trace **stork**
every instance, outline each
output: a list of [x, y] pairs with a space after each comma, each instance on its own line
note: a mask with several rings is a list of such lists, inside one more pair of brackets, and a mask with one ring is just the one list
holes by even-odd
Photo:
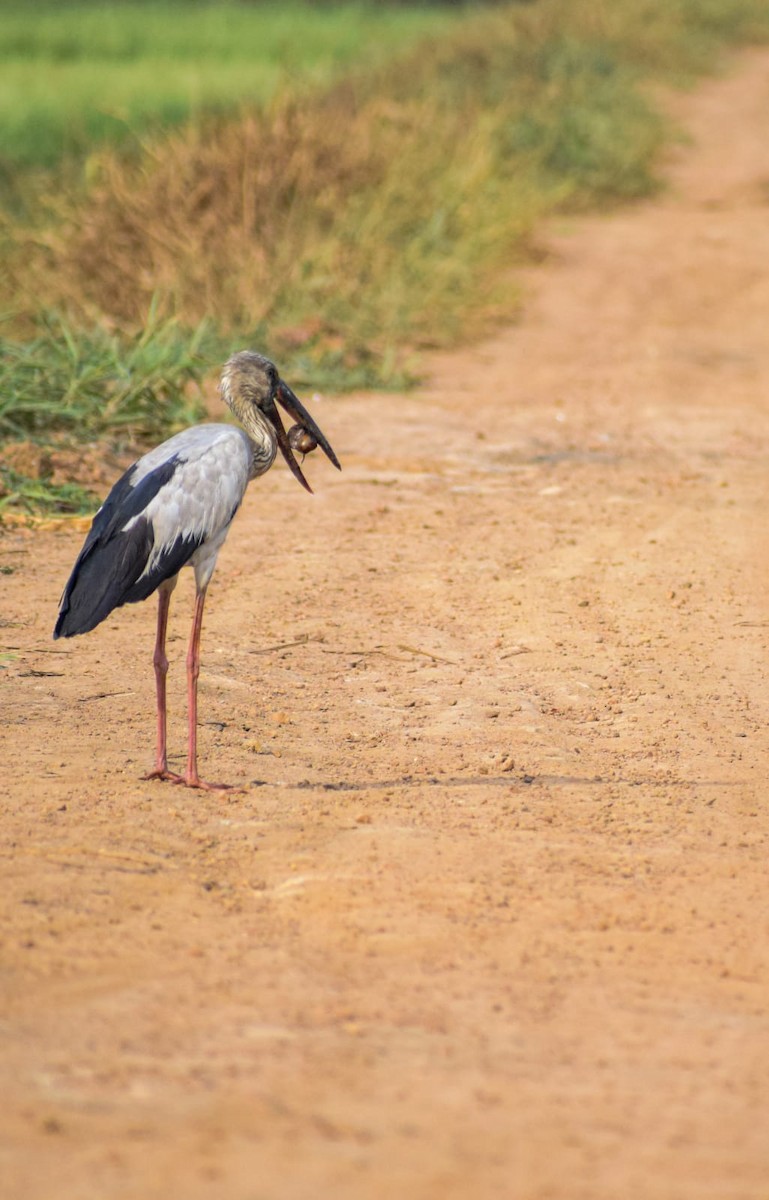
[[[134, 462], [116, 483], [98, 511], [62, 595], [53, 639], [91, 632], [117, 607], [145, 599], [158, 591], [157, 631], [153, 658], [157, 707], [157, 743], [155, 768], [147, 776], [209, 791], [229, 786], [209, 783], [199, 777], [197, 761], [197, 688], [200, 664], [200, 638], [206, 592], [221, 548], [250, 481], [265, 473], [273, 464], [278, 448], [298, 481], [311, 491], [292, 450], [306, 453], [319, 445], [336, 468], [342, 469], [330, 444], [271, 361], [254, 351], [241, 351], [231, 356], [222, 370], [219, 393], [242, 426], [215, 423], [199, 424], [178, 433]], [[168, 770], [166, 739], [166, 678], [168, 667], [165, 646], [170, 597], [185, 564], [194, 569], [196, 596], [187, 660], [188, 742], [186, 773], [181, 775]], [[276, 402], [298, 423], [286, 434]]]

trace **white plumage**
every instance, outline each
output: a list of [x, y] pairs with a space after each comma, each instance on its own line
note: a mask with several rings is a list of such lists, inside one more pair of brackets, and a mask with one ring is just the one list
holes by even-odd
[[[294, 475], [309, 490], [279, 416], [276, 401], [297, 421], [298, 443], [309, 448], [319, 444], [335, 467], [340, 466], [328, 441], [269, 360], [254, 352], [244, 351], [230, 357], [223, 370], [220, 387], [222, 396], [244, 428], [221, 424], [202, 424], [180, 432], [143, 456], [117, 481], [97, 514], [63, 593], [54, 638], [78, 635], [94, 629], [115, 607], [142, 600], [158, 590], [158, 618], [154, 660], [157, 697], [158, 731], [156, 766], [148, 777], [167, 779], [194, 787], [217, 787], [200, 779], [197, 767], [197, 687], [200, 633], [206, 591], [219, 553], [250, 481], [270, 469], [279, 447]], [[188, 564], [195, 570], [196, 600], [188, 658], [188, 764], [184, 777], [167, 769], [165, 680], [168, 666], [165, 643], [169, 601], [181, 568]]]
[[[187, 539], [203, 542], [188, 560], [194, 569], [198, 588], [207, 586], [214, 569], [218, 552], [225, 539], [231, 522], [241, 503], [252, 474], [252, 454], [249, 439], [243, 430], [223, 424], [209, 424], [184, 430], [145, 455], [136, 465], [136, 472], [132, 480], [134, 487], [171, 459], [179, 460], [179, 468], [149, 502], [140, 514], [130, 517], [122, 531], [127, 533], [138, 520], [147, 519], [153, 527], [154, 543], [143, 575], [151, 574], [181, 531]], [[275, 459], [275, 447], [267, 468]]]

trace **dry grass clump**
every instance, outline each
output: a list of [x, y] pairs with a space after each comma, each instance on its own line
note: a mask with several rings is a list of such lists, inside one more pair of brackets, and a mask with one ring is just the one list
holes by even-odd
[[[489, 151], [482, 130], [469, 129], [470, 117], [448, 112], [429, 100], [364, 97], [352, 86], [339, 87], [310, 106], [290, 101], [268, 111], [178, 134], [153, 145], [140, 164], [127, 164], [111, 152], [102, 157], [99, 182], [85, 203], [64, 211], [61, 225], [23, 253], [24, 266], [14, 282], [17, 294], [27, 286], [30, 303], [37, 303], [41, 287], [49, 302], [82, 320], [106, 317], [120, 324], [141, 325], [155, 295], [163, 308], [192, 325], [211, 315], [222, 329], [251, 329], [263, 323], [293, 324], [321, 314], [325, 325], [347, 324], [351, 308], [358, 307], [359, 336], [365, 340], [396, 331], [404, 316], [430, 304], [430, 293], [445, 283], [429, 277], [431, 266], [444, 275], [468, 268], [466, 247], [459, 245], [462, 202], [474, 187], [491, 189]], [[430, 243], [442, 242], [446, 255], [458, 254], [452, 265], [420, 261]], [[436, 143], [448, 160], [439, 174], [435, 170]], [[422, 300], [408, 293], [418, 287]], [[376, 301], [365, 294], [375, 287]]]
[[300, 285], [305, 292], [317, 289], [319, 250], [352, 196], [382, 181], [387, 167], [386, 122], [372, 120], [371, 111], [354, 111], [351, 92], [338, 89], [309, 108], [290, 102], [265, 114], [251, 113], [236, 121], [216, 123], [158, 142], [139, 165], [127, 165], [111, 154], [103, 158], [99, 182], [86, 204], [50, 242], [51, 263], [60, 271], [66, 288], [61, 298], [124, 322], [140, 322], [155, 292], [192, 324], [212, 313], [223, 326], [255, 325], [268, 316], [282, 293]]

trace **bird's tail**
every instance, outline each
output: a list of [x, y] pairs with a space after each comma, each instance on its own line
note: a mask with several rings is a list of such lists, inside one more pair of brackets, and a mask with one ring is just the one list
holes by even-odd
[[54, 639], [85, 634], [101, 623], [116, 607], [134, 599], [131, 590], [146, 564], [150, 544], [143, 529], [138, 537], [126, 537], [111, 539], [105, 543], [87, 541], [75, 565], [62, 595], [58, 616], [53, 634]]
[[71, 637], [89, 632], [105, 619], [116, 603], [108, 597], [109, 588], [104, 586], [106, 582], [98, 577], [98, 558], [77, 562], [63, 592], [58, 615], [52, 638]]

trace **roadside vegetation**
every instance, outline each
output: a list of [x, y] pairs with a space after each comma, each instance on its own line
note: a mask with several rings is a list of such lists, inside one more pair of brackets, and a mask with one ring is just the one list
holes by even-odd
[[103, 144], [120, 144], [124, 150], [139, 150], [144, 137], [212, 113], [236, 112], [240, 105], [264, 104], [281, 92], [327, 85], [349, 66], [380, 63], [425, 34], [440, 35], [452, 21], [451, 11], [419, 2], [398, 7], [341, 1], [321, 6], [302, 0], [250, 4], [212, 0], [74, 0], [0, 1], [0, 159], [7, 175], [31, 168], [60, 166], [63, 158], [84, 160]]
[[[360, 60], [352, 48], [371, 39], [349, 25], [373, 10], [351, 5], [314, 6], [306, 21], [293, 1], [279, 12], [294, 12], [293, 41], [347, 29], [338, 53], [325, 44], [315, 76], [304, 68], [313, 55], [294, 46], [297, 68], [247, 102], [213, 95], [182, 112], [183, 123], [170, 129], [162, 103], [151, 113], [152, 86], [144, 88], [147, 117], [127, 118], [132, 137], [115, 140], [92, 130], [59, 161], [3, 157], [9, 199], [0, 226], [3, 257], [0, 434], [11, 439], [132, 442], [158, 437], [200, 414], [194, 384], [235, 345], [256, 345], [277, 358], [288, 379], [312, 387], [402, 386], [414, 371], [414, 350], [474, 337], [515, 308], [513, 265], [532, 252], [537, 223], [546, 215], [615, 205], [653, 193], [660, 148], [675, 134], [652, 101], [649, 83], [684, 84], [713, 67], [727, 44], [769, 37], [769, 10], [764, 0], [598, 0], [587, 6], [553, 0], [460, 9], [376, 5], [402, 33], [378, 37], [377, 52]], [[250, 17], [271, 8], [185, 4], [200, 22], [212, 6]], [[52, 27], [66, 29], [65, 15], [85, 8], [57, 5]], [[18, 479], [5, 480], [6, 498], [21, 495]], [[189, 36], [191, 62], [199, 52], [198, 32]], [[138, 43], [137, 64], [156, 35]], [[227, 49], [210, 36], [217, 60]]]

